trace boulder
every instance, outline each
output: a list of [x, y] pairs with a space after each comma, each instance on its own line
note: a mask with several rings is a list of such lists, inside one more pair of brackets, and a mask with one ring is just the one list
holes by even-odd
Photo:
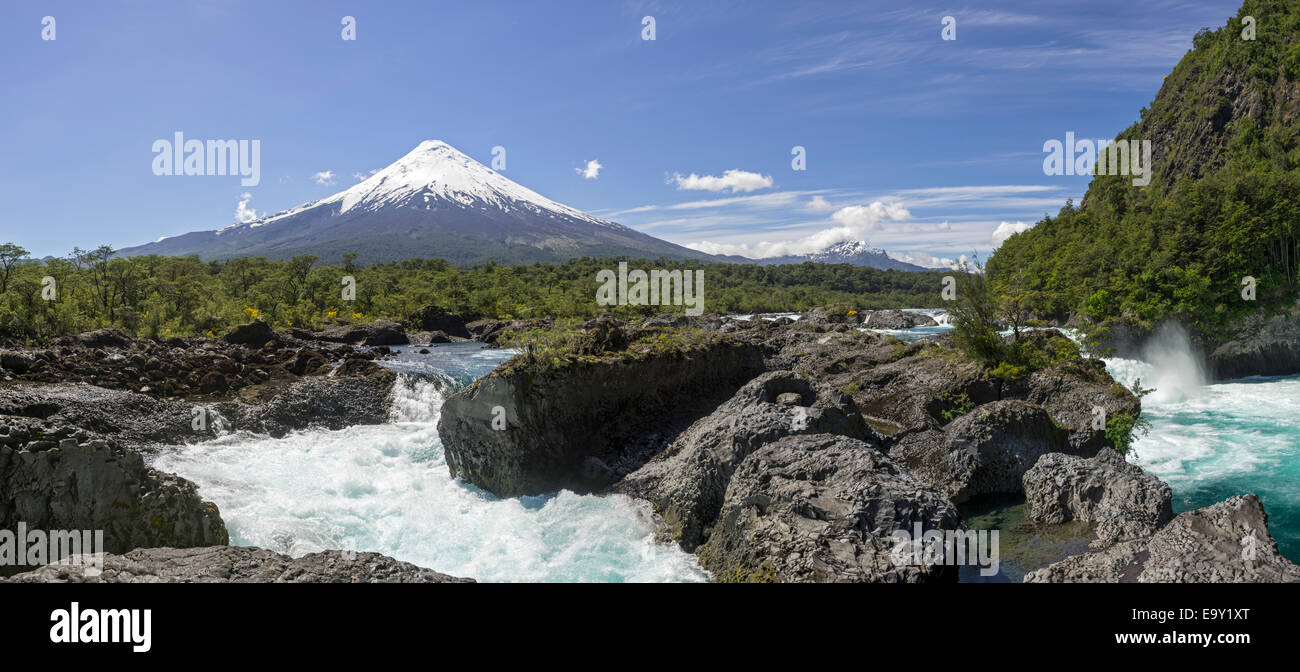
[[974, 495], [1022, 492], [1022, 475], [1045, 453], [1068, 451], [1067, 433], [1055, 425], [1047, 411], [1040, 407], [1023, 401], [1009, 400], [985, 404], [949, 423], [942, 432], [934, 431], [914, 432], [904, 436], [890, 450], [890, 456], [908, 469], [919, 480], [930, 485], [954, 502], [964, 502]]
[[396, 378], [396, 372], [377, 363], [372, 360], [355, 357], [345, 358], [335, 372], [334, 376], [366, 378], [385, 388], [390, 387]]
[[346, 325], [330, 328], [315, 335], [317, 339], [325, 341], [366, 346], [389, 345], [405, 345], [409, 343], [404, 327], [395, 321], [386, 319], [357, 325]]
[[731, 399], [716, 408], [711, 414], [696, 421], [667, 448], [615, 486], [612, 490], [652, 502], [667, 527], [667, 535], [690, 552], [706, 538], [705, 531], [718, 517], [732, 473], [747, 456], [764, 445], [785, 436], [797, 434], [837, 434], [879, 443], [876, 434], [867, 426], [850, 398], [842, 392], [787, 371], [764, 373], [740, 388]]
[[215, 504], [201, 499], [193, 482], [147, 467], [139, 453], [125, 449], [113, 441], [94, 439], [81, 444], [69, 437], [53, 448], [17, 450], [2, 444], [0, 450], [0, 529], [15, 529], [20, 521], [30, 529], [57, 530], [103, 530], [106, 552], [121, 553], [140, 547], [190, 547], [229, 543], [228, 533]]
[[30, 354], [24, 352], [11, 350], [4, 350], [0, 352], [0, 369], [5, 369], [17, 374], [22, 374], [27, 372], [32, 366], [35, 360]]
[[1132, 392], [1112, 379], [1106, 371], [1104, 362], [1097, 359], [1086, 359], [1059, 364], [1029, 375], [1023, 391], [1019, 396], [1046, 409], [1056, 423], [1068, 431], [1072, 454], [1091, 455], [1111, 446], [1105, 435], [1105, 429], [1096, 427], [1098, 416], [1108, 421], [1122, 414], [1136, 418], [1141, 412], [1141, 402]]
[[877, 310], [871, 312], [864, 318], [863, 326], [872, 329], [883, 329], [896, 330], [927, 326], [937, 326], [937, 322], [927, 315], [899, 310]]
[[440, 331], [424, 332], [416, 332], [408, 334], [410, 345], [417, 346], [427, 346], [435, 344], [447, 343], [467, 340], [465, 339], [454, 339], [444, 332]]
[[787, 436], [762, 446], [742, 460], [728, 484], [720, 515], [706, 543], [697, 550], [702, 565], [721, 581], [833, 582], [915, 582], [956, 580], [956, 566], [896, 563], [892, 534], [898, 530], [956, 530], [961, 523], [956, 507], [938, 493], [910, 476], [905, 470], [864, 441], [842, 436], [814, 434]]
[[[848, 315], [851, 309], [846, 306], [832, 308], [828, 307], [820, 307], [801, 315], [800, 321], [806, 325], [816, 325], [820, 326], [857, 323], [858, 319], [856, 315]], [[785, 318], [777, 318], [776, 322], [781, 323]], [[754, 317], [758, 319], [763, 319], [759, 316]]]
[[256, 320], [250, 323], [233, 327], [222, 338], [225, 342], [237, 345], [241, 345], [252, 348], [261, 348], [269, 342], [276, 341], [279, 337], [269, 324], [261, 320]]
[[314, 349], [302, 348], [295, 352], [292, 359], [284, 363], [285, 369], [298, 376], [328, 374], [331, 369], [330, 362], [324, 353]]
[[1256, 583], [1300, 582], [1300, 567], [1283, 557], [1267, 528], [1267, 517], [1257, 495], [1239, 495], [1208, 507], [1180, 514], [1150, 537], [1117, 543], [1104, 550], [1071, 557], [1025, 575], [1025, 582], [1106, 582], [1179, 583]]
[[1097, 524], [1097, 546], [1104, 546], [1118, 541], [1147, 537], [1172, 518], [1171, 489], [1166, 483], [1128, 462], [1114, 450], [1105, 449], [1090, 459], [1058, 453], [1044, 454], [1022, 477], [1027, 503], [1027, 517], [1034, 521], [1057, 524], [1073, 520]]
[[412, 327], [421, 331], [440, 331], [448, 335], [468, 339], [471, 335], [464, 320], [458, 315], [435, 305], [427, 305], [408, 317], [407, 322]]
[[13, 576], [11, 580], [17, 583], [441, 583], [473, 583], [472, 579], [453, 577], [374, 553], [331, 550], [310, 554], [297, 558], [255, 547], [211, 546], [199, 548], [153, 548], [133, 550], [124, 554], [108, 554], [104, 557], [102, 572], [88, 577], [85, 564], [51, 565]]

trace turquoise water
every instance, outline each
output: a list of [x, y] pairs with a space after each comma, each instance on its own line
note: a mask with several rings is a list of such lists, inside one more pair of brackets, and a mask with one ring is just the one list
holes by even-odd
[[1257, 493], [1269, 516], [1269, 529], [1278, 542], [1280, 551], [1292, 561], [1300, 560], [1300, 377], [1255, 377], [1206, 385], [1184, 386], [1159, 375], [1153, 364], [1134, 360], [1106, 359], [1111, 375], [1127, 385], [1140, 376], [1144, 387], [1156, 386], [1158, 391], [1143, 400], [1144, 415], [1151, 421], [1151, 432], [1134, 443], [1135, 461], [1170, 484], [1174, 494], [1175, 513], [1211, 505], [1236, 494]]
[[295, 556], [326, 549], [374, 551], [442, 572], [486, 581], [651, 582], [708, 580], [695, 558], [672, 545], [654, 543], [654, 520], [649, 505], [626, 497], [583, 496], [564, 491], [543, 496], [502, 499], [450, 477], [436, 428], [444, 393], [487, 373], [511, 353], [484, 349], [477, 344], [446, 344], [423, 356], [407, 346], [389, 365], [403, 374], [396, 387], [392, 421], [385, 425], [357, 426], [338, 431], [307, 430], [278, 439], [246, 434], [230, 434], [207, 443], [162, 450], [152, 465], [196, 481], [203, 497], [217, 503], [235, 544], [264, 547]]
[[[1144, 416], [1152, 423], [1149, 433], [1135, 441], [1135, 461], [1171, 485], [1175, 513], [1209, 506], [1237, 494], [1257, 493], [1269, 516], [1269, 528], [1285, 557], [1300, 562], [1300, 376], [1251, 378], [1208, 384], [1196, 358], [1192, 355], [1185, 335], [1176, 330], [1158, 334], [1143, 352], [1143, 360], [1114, 358], [1104, 360], [1112, 377], [1128, 386], [1140, 378], [1143, 388], [1156, 390], [1143, 399]], [[909, 340], [951, 328], [941, 311], [922, 311], [943, 322], [943, 326], [893, 332]]]

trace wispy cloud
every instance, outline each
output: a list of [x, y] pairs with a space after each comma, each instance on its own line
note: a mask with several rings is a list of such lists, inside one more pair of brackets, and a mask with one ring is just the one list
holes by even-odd
[[334, 185], [334, 174], [332, 170], [327, 170], [312, 174], [312, 179], [319, 185]]

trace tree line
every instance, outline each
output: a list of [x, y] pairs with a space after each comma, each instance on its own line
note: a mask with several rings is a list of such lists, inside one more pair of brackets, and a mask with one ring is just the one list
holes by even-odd
[[683, 306], [601, 306], [596, 303], [597, 272], [627, 260], [631, 268], [649, 269], [700, 268], [705, 272], [704, 310], [725, 313], [802, 311], [835, 303], [862, 309], [940, 306], [942, 277], [952, 272], [913, 272], [809, 263], [781, 266], [702, 264], [665, 259], [648, 260], [579, 258], [564, 262], [506, 266], [491, 262], [461, 269], [441, 259], [418, 259], [363, 266], [355, 264], [356, 254], [344, 255], [342, 264], [321, 264], [310, 254], [277, 261], [260, 257], [202, 261], [199, 257], [120, 256], [108, 245], [89, 250], [76, 249], [66, 257], [34, 260], [18, 244], [0, 243], [0, 339], [38, 342], [91, 329], [114, 326], [146, 338], [217, 336], [232, 326], [261, 318], [277, 328], [319, 329], [330, 324], [387, 318], [402, 321], [423, 306], [435, 304], [471, 319], [588, 318], [607, 310], [625, 318], [683, 311]]

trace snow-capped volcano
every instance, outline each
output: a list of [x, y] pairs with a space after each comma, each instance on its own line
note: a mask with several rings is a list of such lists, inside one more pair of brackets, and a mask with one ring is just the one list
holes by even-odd
[[513, 182], [442, 141], [428, 140], [385, 168], [346, 190], [292, 209], [217, 230], [191, 233], [120, 251], [126, 255], [160, 254], [177, 255], [199, 254], [204, 259], [243, 256], [289, 257], [309, 253], [331, 262], [347, 252], [357, 252], [360, 263], [422, 257], [445, 259], [453, 263], [557, 261], [578, 256], [611, 256], [703, 258], [707, 255], [663, 241], [561, 204]]

